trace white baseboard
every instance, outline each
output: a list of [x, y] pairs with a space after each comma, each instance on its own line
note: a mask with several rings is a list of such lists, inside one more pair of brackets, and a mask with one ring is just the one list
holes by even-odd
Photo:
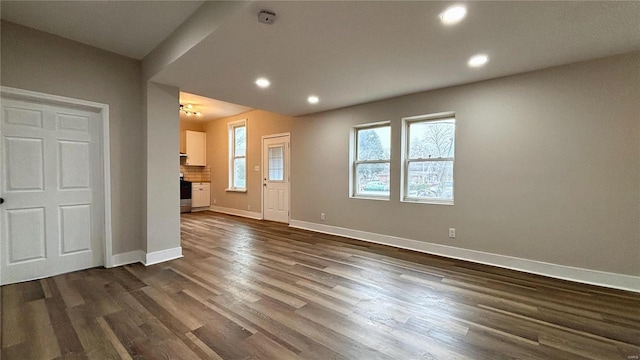
[[209, 207], [200, 207], [196, 208], [192, 208], [191, 211], [192, 212], [197, 212], [206, 211], [210, 210]]
[[449, 246], [362, 231], [339, 227], [296, 220], [291, 220], [289, 226], [296, 228], [356, 239], [368, 242], [386, 245], [441, 256], [515, 270], [566, 280], [624, 290], [640, 293], [640, 276], [633, 276], [580, 268], [508, 256]]
[[142, 263], [145, 258], [145, 253], [141, 250], [134, 250], [136, 251], [125, 252], [127, 253], [116, 254], [111, 257], [111, 267], [121, 266], [130, 264], [140, 262]]
[[262, 220], [262, 213], [236, 209], [217, 206], [209, 206], [209, 210], [216, 212], [244, 217], [253, 219]]
[[111, 259], [111, 267], [121, 266], [136, 263], [141, 263], [147, 266], [182, 257], [182, 248], [180, 247], [149, 253], [146, 253], [141, 250], [137, 250], [119, 254], [113, 255]]
[[168, 249], [155, 252], [147, 253], [143, 262], [144, 265], [147, 266], [167, 261], [183, 257], [181, 247], [176, 247], [174, 248]]

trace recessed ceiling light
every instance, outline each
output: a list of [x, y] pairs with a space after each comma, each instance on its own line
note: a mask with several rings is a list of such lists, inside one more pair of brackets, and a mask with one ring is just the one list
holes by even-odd
[[488, 62], [489, 57], [485, 54], [479, 54], [472, 56], [468, 61], [468, 65], [471, 67], [480, 67], [484, 65]]
[[309, 96], [308, 99], [307, 99], [310, 104], [317, 104], [319, 102], [319, 98], [316, 96]]
[[461, 21], [466, 15], [467, 11], [465, 7], [461, 5], [456, 5], [448, 7], [444, 12], [442, 12], [439, 16], [443, 24], [448, 25], [452, 25], [457, 23]]
[[258, 78], [255, 82], [256, 85], [262, 88], [266, 88], [270, 86], [270, 82], [268, 79], [264, 78]]

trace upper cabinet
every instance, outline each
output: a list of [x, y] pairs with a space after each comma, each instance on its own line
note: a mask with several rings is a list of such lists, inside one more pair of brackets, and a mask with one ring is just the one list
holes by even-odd
[[187, 155], [185, 165], [194, 166], [206, 166], [206, 133], [197, 131], [185, 130], [185, 151]]

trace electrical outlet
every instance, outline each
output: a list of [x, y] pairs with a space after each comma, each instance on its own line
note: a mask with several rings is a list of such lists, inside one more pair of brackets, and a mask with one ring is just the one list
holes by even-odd
[[214, 197], [213, 202], [215, 205], [217, 202], [217, 201]]
[[320, 220], [323, 221], [325, 220], [325, 213], [321, 213], [320, 216]]
[[449, 228], [449, 238], [456, 238], [456, 229], [454, 228]]
[[249, 205], [247, 206], [248, 210], [251, 210], [251, 206]]

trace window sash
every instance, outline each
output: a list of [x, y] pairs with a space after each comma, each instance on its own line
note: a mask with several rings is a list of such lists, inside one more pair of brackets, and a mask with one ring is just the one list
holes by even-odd
[[358, 160], [359, 156], [358, 150], [359, 148], [359, 135], [361, 131], [373, 130], [379, 128], [383, 128], [388, 127], [390, 132], [390, 123], [384, 123], [382, 124], [378, 124], [360, 127], [355, 129], [355, 138], [354, 161], [360, 162], [373, 161], [390, 161], [390, 152], [389, 154], [389, 158], [385, 159], [384, 158], [372, 160], [373, 159], [365, 160]]
[[[390, 189], [386, 190], [379, 190], [375, 192], [371, 191], [367, 192], [366, 190], [360, 191], [358, 171], [358, 165], [364, 165], [387, 164], [387, 168], [389, 169], [388, 177], [390, 178], [390, 161], [383, 161], [378, 160], [374, 161], [364, 161], [354, 162], [352, 171], [353, 173], [353, 192], [352, 196], [356, 197], [379, 198], [384, 199], [388, 199], [390, 195]], [[372, 182], [376, 182], [374, 179]]]
[[405, 201], [440, 204], [453, 204], [454, 200], [454, 195], [453, 186], [451, 190], [451, 197], [431, 197], [415, 196], [409, 195], [409, 183], [410, 179], [409, 168], [412, 163], [424, 163], [451, 162], [451, 176], [452, 182], [454, 185], [453, 170], [455, 167], [455, 153], [451, 157], [423, 158], [409, 158], [411, 146], [411, 125], [423, 123], [440, 123], [451, 124], [454, 126], [453, 139], [453, 145], [455, 148], [455, 127], [456, 123], [455, 116], [451, 114], [440, 114], [433, 116], [422, 116], [405, 119], [404, 129], [405, 131], [404, 146], [403, 183], [402, 200]]
[[[229, 149], [230, 153], [229, 160], [229, 189], [238, 190], [246, 189], [247, 172], [246, 167], [246, 150], [247, 138], [246, 121], [240, 121], [238, 122], [229, 124]], [[236, 177], [236, 164], [238, 159], [243, 159], [245, 165], [244, 178], [240, 179]], [[244, 127], [245, 137], [244, 146], [238, 147], [237, 140], [237, 130]], [[241, 150], [244, 149], [244, 155], [237, 155], [237, 150]], [[241, 187], [236, 185], [239, 181], [246, 186]]]
[[358, 152], [360, 144], [359, 140], [361, 131], [374, 130], [380, 128], [389, 128], [389, 132], [391, 132], [391, 126], [389, 122], [382, 123], [372, 124], [354, 128], [354, 142], [352, 166], [352, 177], [351, 181], [352, 185], [352, 190], [351, 197], [358, 197], [388, 199], [389, 197], [389, 191], [380, 191], [380, 193], [360, 191], [359, 176], [357, 171], [359, 165], [376, 164], [388, 164], [387, 167], [390, 173], [391, 154], [389, 150], [388, 158], [362, 160], [358, 160], [359, 156], [359, 152]]

